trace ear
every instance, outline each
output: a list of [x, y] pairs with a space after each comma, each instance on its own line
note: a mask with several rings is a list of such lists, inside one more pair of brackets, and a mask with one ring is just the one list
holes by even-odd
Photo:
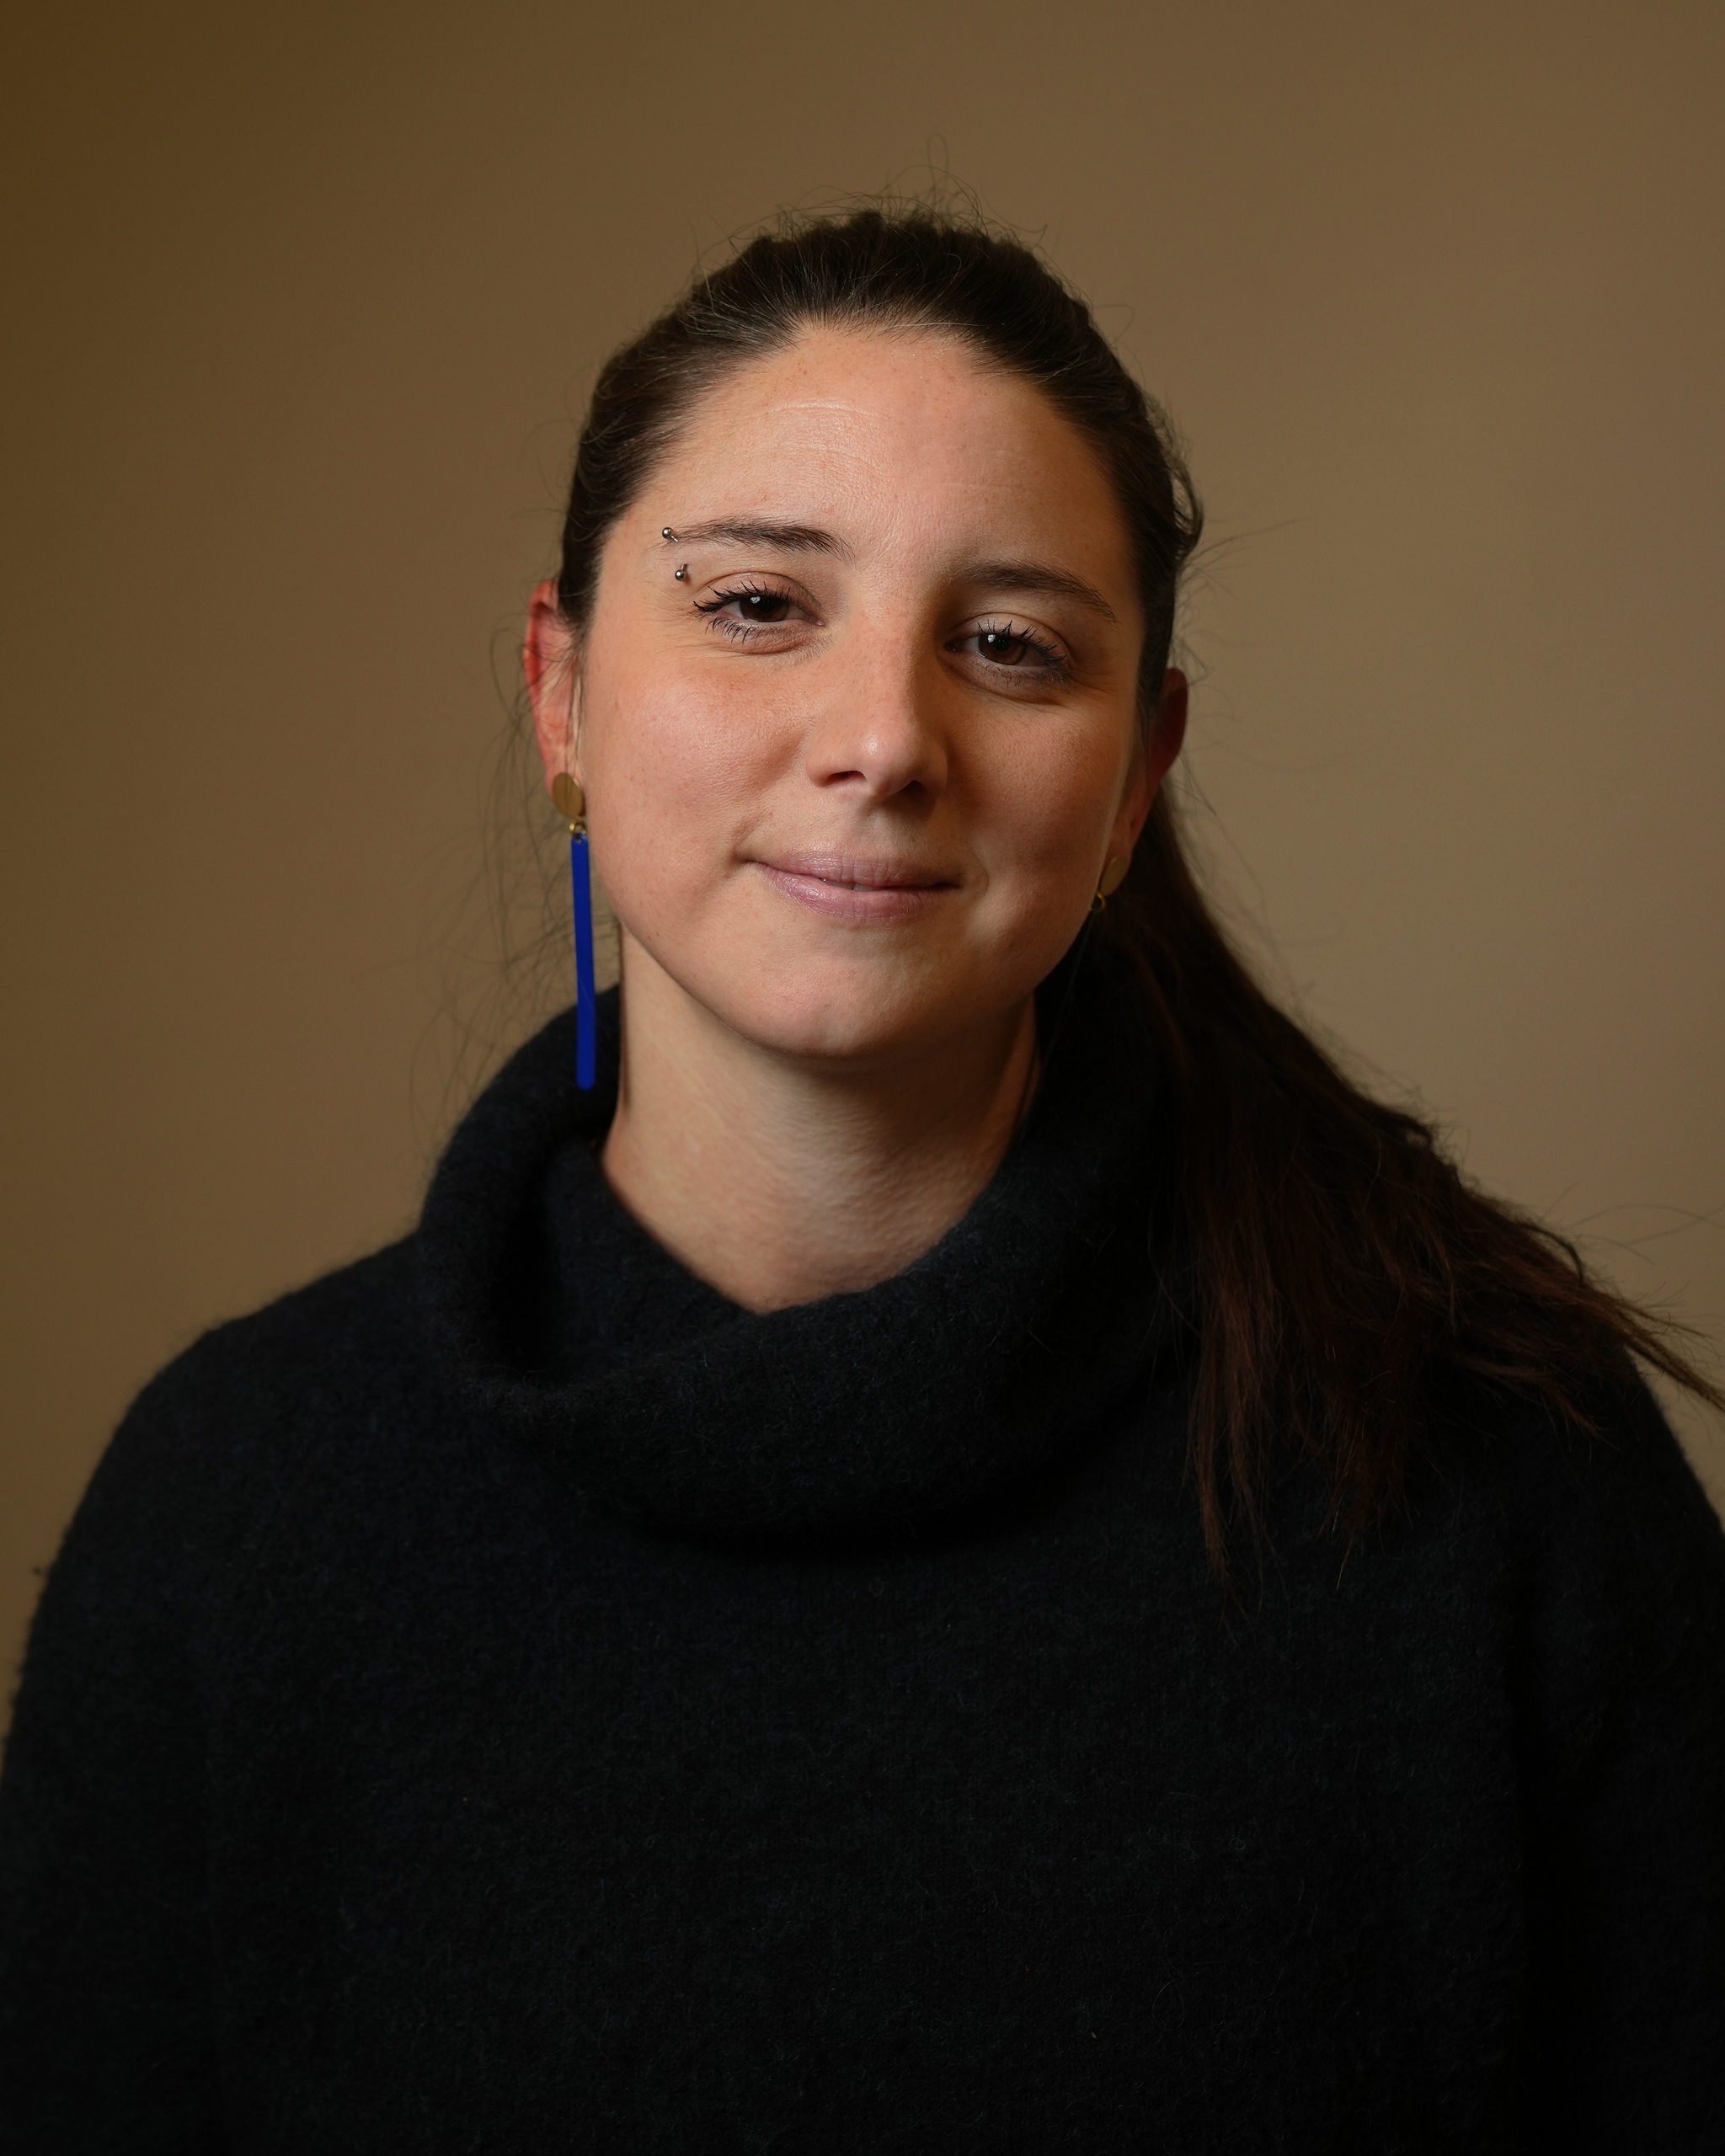
[[536, 586], [531, 596], [522, 647], [522, 668], [533, 714], [536, 739], [548, 788], [558, 775], [568, 771], [580, 779], [578, 751], [579, 708], [579, 651], [574, 638], [560, 611], [555, 579], [547, 579]]
[[1178, 669], [1169, 669], [1164, 675], [1155, 712], [1145, 734], [1123, 797], [1110, 839], [1110, 856], [1130, 855], [1140, 835], [1156, 793], [1182, 748], [1186, 731], [1189, 694], [1188, 679]]

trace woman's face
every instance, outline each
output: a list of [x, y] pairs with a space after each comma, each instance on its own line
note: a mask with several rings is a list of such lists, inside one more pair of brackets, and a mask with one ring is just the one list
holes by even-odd
[[1109, 484], [1084, 440], [1040, 393], [945, 336], [820, 329], [734, 376], [705, 398], [605, 545], [591, 625], [572, 649], [547, 585], [537, 595], [526, 658], [547, 776], [572, 768], [586, 790], [593, 860], [626, 935], [625, 969], [649, 963], [747, 1041], [794, 1057], [869, 1062], [920, 1050], [1017, 1010], [1076, 936], [1107, 859], [1130, 851], [1183, 727], [1183, 682], [1172, 675], [1146, 743], [1135, 704], [1142, 624], [1125, 529]]

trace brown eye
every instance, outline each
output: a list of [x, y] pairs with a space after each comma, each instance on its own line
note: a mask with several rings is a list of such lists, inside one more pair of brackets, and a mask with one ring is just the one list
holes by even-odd
[[1069, 664], [1062, 650], [1030, 629], [1017, 629], [1007, 623], [996, 623], [969, 631], [953, 648], [969, 648], [991, 666], [1052, 680], [1065, 679]]
[[978, 643], [982, 655], [996, 664], [1010, 667], [1021, 665], [1035, 648], [1028, 637], [1001, 631], [984, 631], [978, 633]]
[[747, 622], [775, 623], [783, 620], [789, 611], [790, 602], [783, 595], [768, 591], [736, 595], [730, 602], [738, 609], [737, 618]]
[[749, 584], [740, 586], [716, 590], [710, 597], [695, 601], [697, 612], [707, 616], [713, 631], [745, 647], [754, 628], [789, 624], [792, 616], [804, 613], [797, 599], [786, 592]]

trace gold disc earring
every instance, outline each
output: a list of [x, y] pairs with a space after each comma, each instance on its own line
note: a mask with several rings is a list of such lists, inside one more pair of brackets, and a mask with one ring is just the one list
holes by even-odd
[[552, 782], [551, 792], [555, 807], [569, 824], [572, 836], [579, 830], [585, 820], [585, 797], [583, 788], [569, 771], [557, 773]]
[[1117, 890], [1123, 881], [1130, 866], [1130, 857], [1129, 854], [1110, 857], [1105, 862], [1091, 906], [1092, 913], [1101, 913], [1105, 908], [1107, 899]]

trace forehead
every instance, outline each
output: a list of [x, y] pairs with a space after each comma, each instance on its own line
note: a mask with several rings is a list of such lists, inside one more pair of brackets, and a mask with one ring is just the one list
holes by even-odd
[[988, 363], [958, 338], [941, 334], [817, 328], [729, 377], [696, 407], [649, 491], [655, 504], [674, 493], [678, 513], [689, 520], [747, 512], [787, 521], [855, 526], [857, 540], [922, 537], [966, 548], [1009, 542], [1083, 552], [1093, 569], [1124, 572], [1127, 539], [1111, 485], [1092, 446], [1036, 386]]

